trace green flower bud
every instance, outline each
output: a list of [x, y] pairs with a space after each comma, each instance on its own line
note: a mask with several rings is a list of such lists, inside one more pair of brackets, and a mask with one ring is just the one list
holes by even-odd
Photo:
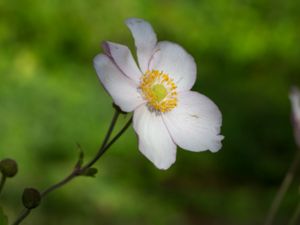
[[4, 159], [0, 161], [0, 169], [3, 175], [7, 177], [13, 177], [17, 174], [18, 170], [18, 166], [15, 160], [9, 159]]
[[41, 196], [39, 191], [33, 188], [26, 188], [24, 190], [22, 198], [23, 204], [27, 209], [31, 209], [35, 208], [40, 204], [41, 200]]

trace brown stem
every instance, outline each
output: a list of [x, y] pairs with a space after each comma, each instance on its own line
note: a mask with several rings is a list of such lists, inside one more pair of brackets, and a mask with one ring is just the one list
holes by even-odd
[[271, 225], [273, 222], [276, 214], [282, 201], [282, 200], [291, 184], [294, 177], [296, 171], [299, 165], [300, 159], [300, 150], [297, 150], [295, 157], [287, 173], [286, 174], [284, 179], [273, 201], [266, 218], [264, 225]]

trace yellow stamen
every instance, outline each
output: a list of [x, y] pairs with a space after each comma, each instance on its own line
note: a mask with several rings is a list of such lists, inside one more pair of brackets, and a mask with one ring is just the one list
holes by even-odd
[[144, 97], [148, 102], [148, 106], [152, 109], [161, 112], [166, 112], [170, 111], [177, 106], [177, 93], [176, 91], [177, 87], [174, 82], [169, 76], [169, 75], [161, 71], [155, 70], [147, 71], [143, 76], [141, 80], [140, 88]]

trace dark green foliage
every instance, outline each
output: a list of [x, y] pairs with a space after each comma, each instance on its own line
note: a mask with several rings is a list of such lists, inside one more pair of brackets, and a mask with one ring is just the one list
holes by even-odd
[[3, 211], [1, 207], [0, 208], [0, 225], [8, 225], [8, 221], [7, 217]]

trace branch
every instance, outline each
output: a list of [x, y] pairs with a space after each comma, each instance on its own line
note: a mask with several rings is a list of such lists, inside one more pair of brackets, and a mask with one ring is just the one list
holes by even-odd
[[[129, 127], [132, 121], [132, 116], [129, 120], [110, 142], [108, 142], [112, 133], [116, 123], [119, 116], [122, 112], [118, 109], [116, 109], [115, 113], [111, 122], [110, 126], [104, 139], [101, 146], [98, 151], [94, 158], [90, 160], [87, 164], [81, 167], [82, 162], [82, 158], [83, 156], [81, 151], [79, 158], [79, 159], [75, 166], [73, 170], [69, 175], [59, 182], [51, 186], [45, 190], [41, 193], [41, 198], [43, 198], [47, 195], [55, 190], [60, 188], [68, 183], [75, 178], [81, 175], [85, 175], [83, 174], [92, 167], [103, 155], [113, 144], [113, 143], [119, 139], [122, 135]], [[21, 223], [30, 213], [32, 209], [24, 209], [17, 219], [12, 225], [17, 225]]]

